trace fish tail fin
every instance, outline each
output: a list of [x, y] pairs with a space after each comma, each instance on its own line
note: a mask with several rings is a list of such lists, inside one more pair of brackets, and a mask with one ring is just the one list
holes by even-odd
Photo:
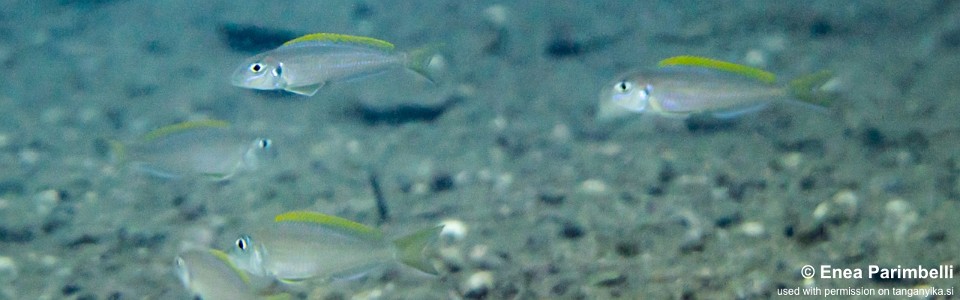
[[436, 275], [437, 271], [429, 261], [428, 262], [422, 253], [430, 242], [437, 238], [443, 226], [437, 226], [418, 231], [406, 236], [399, 238], [393, 242], [397, 249], [399, 258], [402, 263], [426, 273]]
[[788, 85], [788, 92], [791, 97], [805, 103], [820, 107], [829, 107], [835, 97], [833, 93], [825, 89], [823, 86], [833, 78], [832, 72], [827, 70], [824, 70], [814, 73], [802, 76], [791, 81]]
[[411, 51], [406, 54], [407, 56], [406, 67], [416, 73], [420, 75], [432, 83], [436, 83], [435, 76], [429, 68], [434, 57], [438, 54], [442, 44], [432, 44]]

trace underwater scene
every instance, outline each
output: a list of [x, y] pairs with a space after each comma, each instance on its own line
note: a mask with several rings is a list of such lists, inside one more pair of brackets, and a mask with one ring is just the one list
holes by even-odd
[[0, 191], [0, 299], [759, 299], [806, 296], [869, 299], [956, 298], [960, 253], [960, 1], [468, 1], [292, 0], [288, 1], [0, 0]]

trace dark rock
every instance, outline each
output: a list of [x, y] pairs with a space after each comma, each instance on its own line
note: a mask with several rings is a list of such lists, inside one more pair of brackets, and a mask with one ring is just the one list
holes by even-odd
[[715, 220], [715, 225], [720, 228], [728, 228], [731, 226], [738, 224], [742, 221], [742, 217], [739, 213], [735, 213], [727, 216], [723, 216]]
[[570, 239], [577, 239], [582, 237], [585, 233], [583, 228], [579, 225], [572, 222], [568, 222], [563, 225], [560, 234], [563, 238]]
[[636, 242], [628, 241], [623, 241], [615, 244], [615, 250], [618, 255], [625, 258], [629, 258], [634, 257], [640, 253], [640, 246]]
[[354, 19], [359, 20], [368, 19], [374, 15], [374, 11], [372, 7], [366, 3], [358, 2], [353, 5], [352, 15]]
[[860, 141], [862, 145], [868, 148], [876, 150], [881, 150], [891, 145], [891, 143], [885, 135], [877, 128], [873, 127], [869, 127], [864, 130], [860, 135]]
[[557, 206], [563, 204], [565, 200], [566, 195], [560, 192], [550, 191], [541, 191], [536, 196], [538, 201], [545, 204], [553, 206]]
[[24, 193], [25, 189], [24, 185], [18, 180], [5, 180], [0, 182], [0, 195], [21, 195]]
[[83, 235], [68, 242], [63, 244], [64, 248], [75, 249], [85, 245], [92, 244], [98, 244], [101, 238], [87, 234], [83, 234]]
[[34, 231], [29, 228], [9, 228], [0, 226], [0, 242], [21, 243], [26, 243], [34, 240], [35, 236]]
[[430, 187], [432, 192], [436, 193], [445, 191], [453, 189], [455, 186], [455, 182], [452, 176], [446, 173], [434, 175]]
[[828, 35], [833, 32], [834, 28], [830, 22], [826, 20], [817, 20], [810, 25], [810, 33], [811, 37], [816, 38], [820, 38]]
[[365, 123], [369, 125], [378, 125], [382, 124], [395, 126], [415, 122], [432, 122], [442, 115], [460, 99], [457, 97], [453, 97], [437, 105], [401, 104], [392, 106], [382, 107], [359, 104], [355, 110], [360, 119]]
[[226, 23], [218, 27], [218, 32], [223, 42], [233, 51], [247, 53], [258, 53], [276, 48], [288, 41], [297, 38], [299, 35], [291, 31], [262, 27], [254, 25], [250, 25], [233, 23]]
[[81, 287], [75, 284], [68, 284], [61, 288], [61, 293], [65, 296], [69, 296], [74, 294], [80, 291]]

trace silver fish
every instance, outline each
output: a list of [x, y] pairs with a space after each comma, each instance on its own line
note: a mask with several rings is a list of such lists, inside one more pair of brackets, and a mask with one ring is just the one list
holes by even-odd
[[180, 254], [175, 260], [175, 271], [182, 284], [192, 296], [207, 300], [216, 300], [220, 299], [229, 300], [259, 299], [254, 291], [250, 286], [250, 280], [248, 276], [230, 262], [226, 254], [219, 250], [209, 249], [207, 250], [191, 250]]
[[831, 78], [830, 72], [819, 72], [798, 78], [785, 85], [775, 85], [776, 78], [772, 73], [746, 66], [707, 58], [688, 56], [678, 56], [661, 61], [658, 68], [635, 71], [620, 76], [601, 91], [599, 116], [617, 114], [616, 108], [637, 113], [652, 113], [658, 115], [683, 118], [695, 114], [706, 113], [716, 117], [727, 118], [762, 109], [772, 102], [780, 100], [795, 100], [823, 108], [829, 104], [829, 95], [819, 89]]
[[161, 178], [205, 177], [217, 180], [226, 180], [241, 172], [256, 170], [277, 156], [276, 147], [271, 139], [261, 138], [247, 138], [233, 130], [228, 122], [216, 120], [200, 120], [183, 122], [159, 128], [148, 133], [132, 143], [111, 142], [115, 158], [119, 163], [130, 166], [134, 169]]
[[232, 84], [239, 87], [262, 90], [283, 90], [306, 96], [313, 96], [321, 87], [330, 82], [353, 79], [383, 72], [392, 68], [405, 67], [430, 79], [427, 68], [433, 55], [434, 47], [427, 47], [409, 52], [396, 51], [394, 45], [388, 42], [372, 38], [328, 33], [318, 33], [303, 36], [287, 42], [278, 48], [256, 55], [244, 61], [233, 73], [231, 77]]
[[312, 212], [294, 211], [275, 216], [275, 222], [252, 235], [242, 235], [236, 242], [230, 254], [232, 261], [240, 268], [256, 276], [262, 276], [286, 282], [292, 282], [314, 279], [324, 280], [335, 279], [345, 279], [363, 275], [370, 271], [389, 263], [399, 262], [430, 274], [437, 274], [421, 253], [429, 242], [438, 236], [442, 226], [427, 228], [395, 240], [389, 240], [379, 230], [348, 220], [333, 216]]

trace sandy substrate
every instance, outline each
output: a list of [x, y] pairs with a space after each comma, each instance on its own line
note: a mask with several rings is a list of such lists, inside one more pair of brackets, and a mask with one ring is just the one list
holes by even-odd
[[[358, 296], [389, 299], [502, 298], [765, 298], [795, 287], [894, 289], [918, 287], [953, 288], [957, 279], [804, 279], [799, 272], [804, 265], [850, 268], [957, 265], [960, 176], [957, 145], [960, 86], [955, 73], [960, 63], [960, 7], [955, 3], [881, 1], [839, 3], [832, 1], [710, 1], [518, 1], [514, 4], [474, 1], [275, 1], [220, 1], [0, 0], [0, 62], [4, 68], [0, 97], [0, 299], [187, 299], [171, 268], [174, 256], [190, 247], [228, 248], [237, 236], [287, 210], [308, 209], [356, 220], [398, 235], [440, 222], [458, 220], [468, 229], [463, 237], [443, 240], [432, 252], [442, 275], [428, 278], [404, 268], [391, 268], [351, 282], [305, 286], [297, 298], [338, 299]], [[682, 54], [699, 55], [758, 65], [787, 79], [826, 68], [835, 71], [838, 100], [826, 113], [786, 104], [723, 123], [699, 123], [637, 115], [604, 124], [595, 123], [599, 89], [619, 72], [654, 66], [659, 59]], [[403, 70], [330, 85], [311, 98], [281, 93], [259, 93], [230, 86], [227, 76], [256, 47], [275, 38], [312, 32], [331, 32], [379, 37], [405, 49], [442, 44], [443, 65], [436, 85]], [[282, 154], [272, 166], [224, 184], [201, 181], [160, 181], [111, 164], [108, 141], [130, 139], [161, 125], [199, 118], [225, 119], [248, 135], [272, 137]], [[376, 175], [391, 213], [387, 221], [379, 221], [369, 177]], [[239, 28], [258, 28], [256, 32], [230, 31]]]

